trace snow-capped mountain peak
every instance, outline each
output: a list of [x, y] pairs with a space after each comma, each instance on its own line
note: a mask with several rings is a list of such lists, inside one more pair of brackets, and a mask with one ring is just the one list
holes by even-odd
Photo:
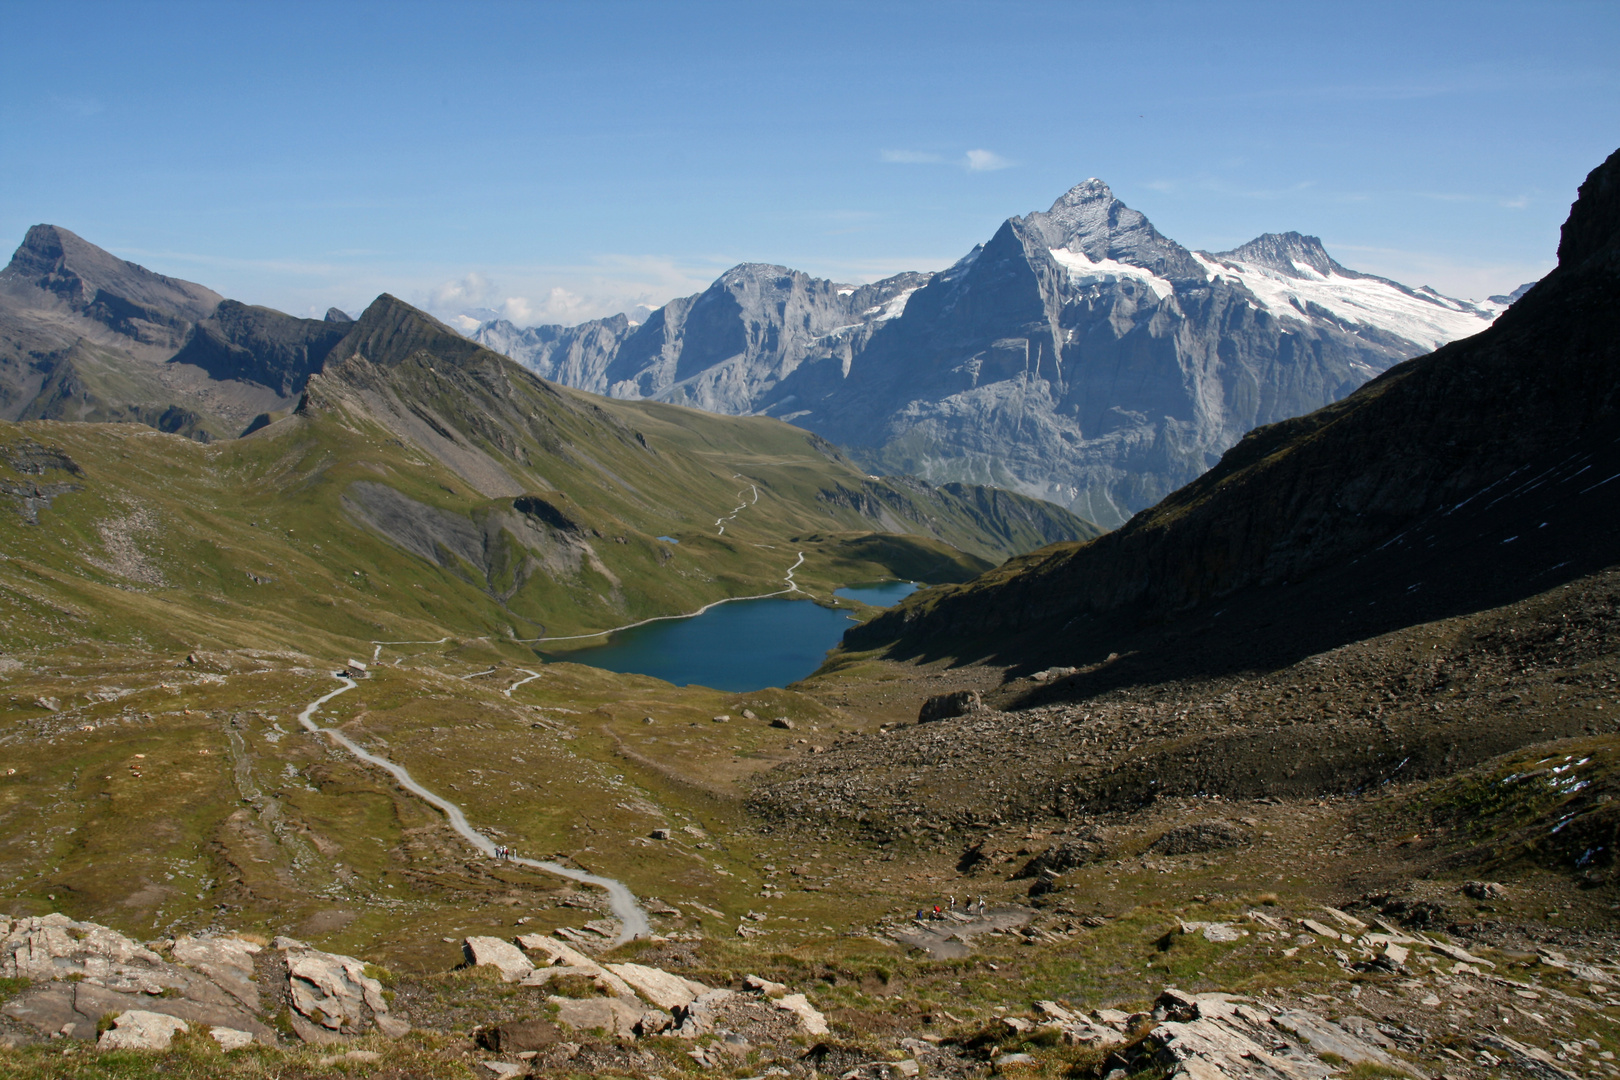
[[1283, 233], [1266, 233], [1232, 250], [1215, 254], [1218, 258], [1265, 267], [1291, 277], [1309, 276], [1306, 271], [1312, 271], [1316, 277], [1338, 276], [1347, 278], [1363, 276], [1340, 265], [1328, 254], [1319, 238], [1291, 231]]
[[1154, 276], [1174, 280], [1200, 277], [1203, 273], [1187, 249], [1160, 234], [1142, 212], [1132, 209], [1117, 198], [1106, 183], [1093, 177], [1069, 189], [1044, 212], [1036, 211], [1015, 222], [1048, 250], [1060, 249], [1083, 257], [1092, 264], [1123, 263], [1150, 271]]
[[1359, 334], [1391, 335], [1430, 349], [1480, 331], [1491, 324], [1499, 310], [1448, 297], [1428, 287], [1414, 289], [1386, 279], [1346, 269], [1329, 255], [1318, 237], [1291, 232], [1263, 235], [1233, 250], [1217, 253], [1198, 252], [1194, 256], [1212, 280], [1220, 275], [1241, 283], [1255, 298], [1258, 305], [1277, 317], [1304, 323], [1323, 317]]

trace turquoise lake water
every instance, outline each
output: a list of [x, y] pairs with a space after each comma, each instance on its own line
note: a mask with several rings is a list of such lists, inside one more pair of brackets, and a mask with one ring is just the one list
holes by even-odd
[[[806, 676], [818, 668], [852, 622], [845, 611], [824, 608], [810, 601], [772, 598], [721, 604], [698, 616], [650, 624], [614, 634], [605, 645], [546, 656], [550, 659], [586, 664], [617, 672], [645, 674], [679, 685], [695, 684], [731, 692], [747, 692], [771, 686], [781, 687]], [[895, 582], [839, 589], [836, 594], [877, 606], [893, 604], [917, 588], [909, 582]]]

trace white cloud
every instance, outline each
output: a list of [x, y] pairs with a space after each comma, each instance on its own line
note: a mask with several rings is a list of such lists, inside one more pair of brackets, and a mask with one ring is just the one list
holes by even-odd
[[945, 159], [942, 155], [931, 152], [907, 150], [893, 150], [887, 149], [880, 152], [880, 160], [885, 163], [908, 164], [936, 164], [943, 163]]
[[971, 149], [965, 153], [965, 167], [971, 171], [993, 171], [1012, 167], [1015, 163], [991, 151], [983, 149]]
[[461, 278], [444, 282], [432, 289], [426, 301], [427, 306], [432, 310], [440, 311], [489, 306], [498, 295], [498, 290], [488, 278], [476, 272], [471, 272]]
[[519, 327], [552, 324], [570, 325], [620, 313], [642, 322], [648, 313], [675, 297], [704, 291], [725, 267], [741, 260], [715, 259], [703, 265], [683, 265], [665, 257], [637, 255], [606, 255], [585, 265], [492, 267], [400, 293], [452, 326], [463, 329], [494, 318], [506, 319]]

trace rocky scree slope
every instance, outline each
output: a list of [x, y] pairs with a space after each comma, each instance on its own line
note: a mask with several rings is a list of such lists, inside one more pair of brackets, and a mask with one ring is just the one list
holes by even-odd
[[60, 227], [39, 224], [31, 229], [0, 276], [0, 420], [134, 421], [202, 440], [233, 436], [295, 403], [305, 381], [347, 329], [348, 317], [334, 309], [325, 320], [310, 320], [227, 300], [203, 286], [161, 275], [116, 257]]
[[1620, 157], [1612, 157], [1588, 177], [1563, 229], [1558, 267], [1484, 333], [1397, 367], [1339, 403], [1250, 433], [1209, 472], [1111, 534], [1082, 545], [1067, 545], [1026, 556], [961, 587], [931, 591], [845, 636], [850, 649], [890, 645], [903, 654], [994, 655], [1012, 663], [1063, 654], [1074, 665], [1142, 647], [1162, 659], [1174, 649], [1189, 657], [1189, 640], [1166, 640], [1166, 628], [1205, 628], [1200, 662], [1231, 644], [1233, 663], [1260, 663], [1262, 656], [1237, 630], [1245, 627], [1295, 656], [1393, 627], [1509, 602], [1612, 565], [1616, 548], [1604, 525], [1617, 510], [1614, 477], [1620, 470], [1620, 228]]
[[1309, 411], [1343, 396], [1392, 364], [1484, 329], [1507, 302], [1475, 305], [1347, 269], [1332, 259], [1314, 236], [1270, 233], [1227, 253], [1195, 253], [1165, 237], [1097, 180], [1087, 180], [1060, 197], [1048, 211], [1008, 219], [994, 237], [941, 274], [905, 274], [857, 289], [762, 263], [736, 266], [702, 294], [673, 301], [637, 326], [620, 316], [567, 328], [485, 323], [473, 335], [552, 378], [598, 392], [686, 403], [721, 412], [777, 415], [848, 447], [871, 472], [907, 472], [930, 480], [993, 484], [1053, 501], [1110, 528], [1205, 470], [1248, 429]]

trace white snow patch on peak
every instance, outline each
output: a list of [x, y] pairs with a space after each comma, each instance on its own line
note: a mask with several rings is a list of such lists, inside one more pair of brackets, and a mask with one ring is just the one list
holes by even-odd
[[1478, 333], [1492, 323], [1500, 311], [1448, 298], [1426, 287], [1414, 291], [1376, 277], [1324, 275], [1317, 270], [1293, 263], [1302, 276], [1289, 276], [1266, 266], [1194, 252], [1193, 256], [1211, 277], [1223, 276], [1240, 280], [1273, 316], [1308, 323], [1307, 306], [1313, 303], [1345, 322], [1379, 329], [1433, 350], [1449, 342]]
[[963, 275], [976, 261], [983, 250], [983, 244], [978, 244], [960, 259], [938, 275], [938, 280], [944, 283], [952, 282]]
[[842, 296], [851, 296], [856, 290], [851, 287], [841, 287], [837, 289], [837, 295]]
[[1056, 262], [1068, 269], [1071, 283], [1079, 285], [1094, 281], [1106, 281], [1111, 279], [1130, 278], [1144, 282], [1160, 300], [1172, 295], [1174, 290], [1170, 282], [1141, 267], [1111, 259], [1093, 260], [1084, 253], [1071, 251], [1066, 248], [1051, 248], [1050, 253]]
[[915, 286], [899, 293], [885, 303], [869, 309], [863, 313], [863, 317], [869, 317], [873, 322], [890, 320], [899, 317], [903, 313], [912, 294], [916, 292], [920, 286]]
[[911, 297], [921, 286], [917, 286], [902, 291], [884, 305], [884, 311], [876, 321], [883, 321], [899, 317], [904, 311]]

